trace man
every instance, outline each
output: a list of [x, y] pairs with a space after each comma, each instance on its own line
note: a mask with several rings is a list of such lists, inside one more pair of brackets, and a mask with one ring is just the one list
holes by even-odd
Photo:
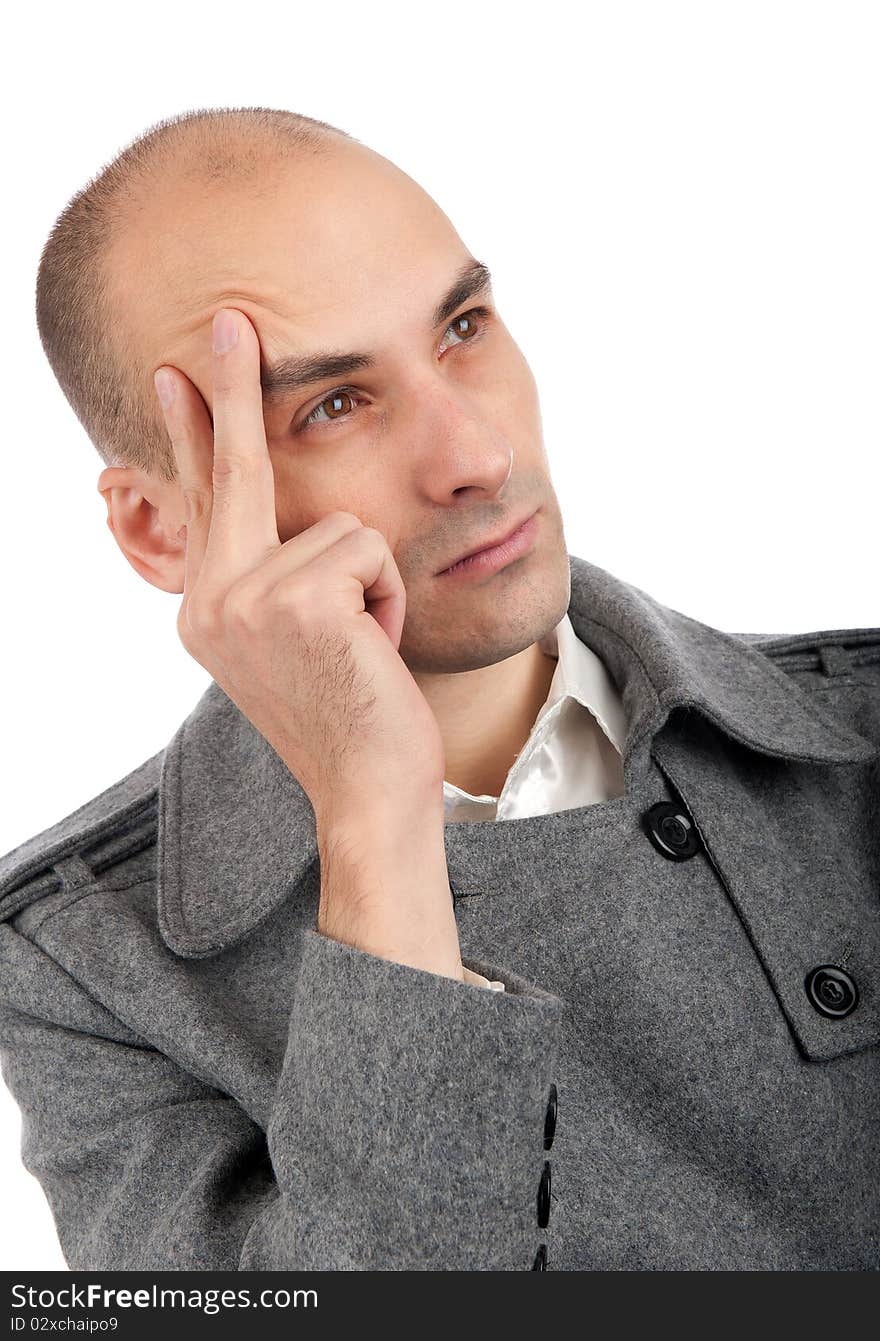
[[322, 122], [254, 109], [180, 117], [137, 141], [60, 218], [41, 260], [37, 319], [57, 377], [108, 465], [99, 480], [115, 540], [142, 578], [182, 597], [177, 632], [214, 682], [162, 752], [0, 863], [0, 1049], [4, 1076], [23, 1112], [23, 1160], [43, 1185], [72, 1268], [394, 1269], [862, 1269], [880, 1265], [878, 1180], [880, 627], [778, 636], [727, 634], [689, 618], [568, 552], [543, 446], [535, 381], [493, 304], [488, 277], [430, 198], [390, 162]]

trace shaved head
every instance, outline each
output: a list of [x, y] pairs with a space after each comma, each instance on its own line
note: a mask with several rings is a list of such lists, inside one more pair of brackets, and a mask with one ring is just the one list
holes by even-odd
[[[136, 384], [138, 399], [154, 410], [153, 370], [163, 362], [184, 366], [211, 408], [210, 322], [217, 308], [230, 303], [246, 312], [259, 331], [269, 435], [294, 405], [293, 393], [336, 374], [378, 363], [382, 326], [392, 332], [411, 326], [414, 339], [438, 326], [440, 311], [448, 319], [470, 294], [489, 294], [489, 270], [470, 256], [445, 214], [422, 188], [387, 159], [360, 144], [339, 140], [294, 158], [265, 156], [259, 169], [249, 157], [246, 176], [203, 174], [201, 161], [172, 159], [125, 201], [125, 219], [106, 255], [107, 306], [115, 313], [115, 342]], [[364, 315], [377, 331], [373, 352], [352, 355], [364, 345]], [[337, 351], [322, 348], [322, 331], [332, 318]], [[423, 298], [426, 288], [434, 300], [426, 311]]]

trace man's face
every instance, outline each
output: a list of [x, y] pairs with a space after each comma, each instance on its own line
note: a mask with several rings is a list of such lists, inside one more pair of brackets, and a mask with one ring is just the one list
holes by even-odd
[[[128, 337], [148, 371], [165, 362], [184, 371], [212, 410], [211, 319], [224, 304], [242, 309], [258, 331], [263, 371], [287, 356], [356, 351], [372, 354], [375, 364], [284, 391], [263, 403], [266, 435], [275, 481], [278, 534], [283, 543], [335, 509], [350, 512], [385, 536], [407, 589], [406, 620], [400, 652], [412, 672], [462, 671], [495, 663], [530, 645], [558, 621], [568, 606], [570, 570], [559, 508], [550, 480], [534, 377], [494, 306], [491, 290], [470, 295], [437, 327], [432, 326], [436, 307], [473, 258], [442, 211], [416, 183], [389, 161], [361, 146], [344, 144], [327, 156], [267, 169], [255, 188], [190, 186], [179, 180], [151, 197], [130, 224], [114, 258]], [[537, 541], [527, 555], [493, 574], [452, 581], [439, 571], [537, 509]], [[144, 295], [136, 311], [124, 293]]]

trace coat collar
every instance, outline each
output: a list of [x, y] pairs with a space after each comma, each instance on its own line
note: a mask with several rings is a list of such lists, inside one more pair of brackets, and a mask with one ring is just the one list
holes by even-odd
[[[293, 891], [318, 859], [313, 810], [307, 795], [273, 749], [214, 680], [163, 751], [159, 790], [158, 867], [158, 919], [163, 940], [179, 955], [196, 958], [216, 953], [254, 929]], [[819, 703], [743, 636], [725, 633], [663, 605], [638, 588], [577, 557], [571, 556], [570, 617], [575, 633], [602, 658], [621, 694], [627, 725], [623, 776], [629, 780], [637, 753], [646, 750], [674, 708], [695, 708], [735, 740], [761, 753], [820, 763], [849, 763], [872, 759], [879, 751], [874, 744], [823, 713]]]

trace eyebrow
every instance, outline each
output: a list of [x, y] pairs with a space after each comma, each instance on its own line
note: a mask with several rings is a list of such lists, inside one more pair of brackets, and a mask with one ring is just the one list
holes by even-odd
[[[323, 352], [289, 355], [271, 365], [264, 364], [261, 356], [260, 379], [264, 406], [269, 407], [292, 393], [320, 381], [345, 377], [351, 373], [375, 367], [377, 362], [376, 356], [368, 352]], [[446, 324], [461, 304], [474, 296], [485, 293], [491, 288], [492, 278], [488, 266], [470, 257], [435, 308], [431, 321], [431, 330]]]

